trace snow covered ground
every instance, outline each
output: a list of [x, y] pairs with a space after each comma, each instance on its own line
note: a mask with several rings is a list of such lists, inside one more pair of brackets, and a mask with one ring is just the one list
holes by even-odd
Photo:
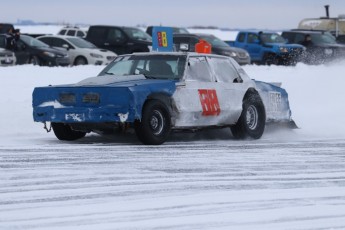
[[281, 83], [288, 93], [293, 117], [300, 129], [296, 130], [266, 130], [260, 140], [240, 141], [232, 139], [228, 129], [207, 131], [194, 134], [176, 133], [162, 146], [142, 146], [132, 133], [106, 136], [88, 135], [83, 139], [72, 143], [58, 141], [53, 134], [43, 130], [43, 125], [32, 121], [31, 95], [34, 87], [55, 84], [75, 83], [85, 78], [97, 75], [103, 66], [53, 67], [38, 67], [29, 65], [0, 68], [1, 95], [0, 106], [0, 229], [159, 229], [334, 229], [345, 229], [345, 115], [344, 61], [327, 65], [311, 66], [300, 64], [294, 67], [249, 65], [243, 67], [253, 79]]

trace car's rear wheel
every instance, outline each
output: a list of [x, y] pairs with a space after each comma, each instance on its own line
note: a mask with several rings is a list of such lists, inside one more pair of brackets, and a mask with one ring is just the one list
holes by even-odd
[[264, 131], [266, 118], [264, 105], [259, 95], [255, 94], [250, 94], [244, 99], [243, 104], [243, 109], [240, 117], [236, 124], [231, 127], [231, 130], [234, 137], [238, 139], [250, 138], [259, 139], [262, 135]]
[[51, 123], [52, 127], [53, 130], [55, 135], [59, 140], [63, 140], [70, 141], [76, 140], [84, 137], [87, 134], [84, 132], [76, 131], [71, 129], [71, 128], [68, 124], [60, 123]]
[[86, 59], [83, 57], [77, 57], [74, 62], [74, 65], [84, 65], [88, 64]]
[[137, 121], [135, 124], [135, 128], [136, 134], [139, 140], [143, 143], [149, 145], [158, 145], [164, 143], [167, 139], [170, 133], [171, 129], [171, 120], [169, 111], [167, 107], [161, 102], [157, 100], [151, 100], [146, 102], [143, 109], [141, 121]]

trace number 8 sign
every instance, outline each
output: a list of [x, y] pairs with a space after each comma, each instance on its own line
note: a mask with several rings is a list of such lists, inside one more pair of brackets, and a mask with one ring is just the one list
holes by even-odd
[[172, 52], [173, 50], [173, 32], [172, 28], [168, 27], [153, 27], [152, 36], [152, 49], [153, 51], [164, 52]]

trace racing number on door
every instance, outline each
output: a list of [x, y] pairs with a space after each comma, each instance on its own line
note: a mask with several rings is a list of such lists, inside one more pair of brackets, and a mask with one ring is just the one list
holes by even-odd
[[157, 35], [158, 39], [158, 45], [161, 47], [167, 47], [168, 45], [167, 39], [167, 35], [166, 32], [159, 32], [157, 33], [158, 37]]
[[198, 91], [201, 104], [203, 112], [202, 113], [203, 116], [217, 116], [219, 115], [221, 110], [219, 104], [216, 92], [216, 90], [212, 89], [199, 89]]

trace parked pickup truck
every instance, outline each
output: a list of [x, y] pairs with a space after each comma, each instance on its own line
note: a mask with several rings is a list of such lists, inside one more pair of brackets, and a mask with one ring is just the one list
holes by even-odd
[[227, 41], [230, 46], [241, 48], [247, 50], [251, 58], [251, 61], [255, 63], [263, 64], [288, 65], [292, 65], [296, 64], [299, 60], [305, 49], [302, 45], [298, 44], [287, 44], [286, 40], [277, 33], [272, 32], [252, 31], [240, 31], [237, 36], [236, 41]]

